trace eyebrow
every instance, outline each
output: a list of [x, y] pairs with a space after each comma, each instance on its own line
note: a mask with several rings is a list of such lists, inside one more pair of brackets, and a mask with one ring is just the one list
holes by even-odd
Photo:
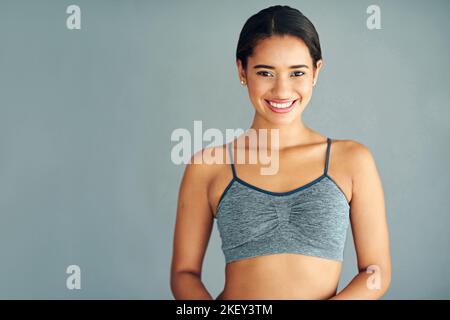
[[[271, 69], [275, 69], [275, 67], [267, 65], [261, 64], [259, 64], [254, 66], [254, 69], [261, 68]], [[303, 68], [309, 68], [308, 66], [304, 64], [299, 64], [301, 65], [294, 65], [289, 67], [290, 69]]]

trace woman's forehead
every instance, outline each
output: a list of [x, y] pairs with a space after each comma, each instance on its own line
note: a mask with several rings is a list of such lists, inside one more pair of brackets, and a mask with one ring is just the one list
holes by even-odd
[[260, 41], [254, 49], [253, 54], [248, 58], [254, 63], [260, 63], [274, 66], [287, 67], [292, 65], [307, 64], [311, 64], [312, 60], [310, 56], [308, 47], [306, 45], [301, 39], [294, 37], [275, 37], [273, 36]]

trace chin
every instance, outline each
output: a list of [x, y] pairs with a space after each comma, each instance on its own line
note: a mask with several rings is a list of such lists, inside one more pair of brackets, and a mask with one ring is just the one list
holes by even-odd
[[261, 115], [266, 121], [274, 125], [281, 125], [279, 126], [289, 125], [298, 122], [300, 118], [300, 114], [295, 114], [285, 115], [281, 117], [280, 117], [276, 115], [274, 116], [266, 113], [262, 115]]

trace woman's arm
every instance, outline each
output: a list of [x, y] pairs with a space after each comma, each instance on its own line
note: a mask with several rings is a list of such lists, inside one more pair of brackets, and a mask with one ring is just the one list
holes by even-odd
[[352, 198], [350, 202], [350, 214], [352, 230], [357, 257], [359, 272], [343, 290], [331, 299], [379, 299], [385, 294], [390, 284], [391, 274], [390, 249], [383, 188], [374, 159], [368, 148], [358, 142], [353, 142], [348, 151], [352, 154]]
[[201, 280], [201, 268], [213, 225], [213, 217], [210, 208], [207, 196], [207, 190], [209, 182], [209, 176], [208, 172], [212, 166], [202, 163], [194, 163], [194, 159], [201, 160], [202, 154], [201, 150], [191, 158], [190, 163], [186, 165], [185, 171], [180, 185], [177, 208], [172, 257], [170, 286], [175, 299], [210, 300], [214, 299], [206, 289]]

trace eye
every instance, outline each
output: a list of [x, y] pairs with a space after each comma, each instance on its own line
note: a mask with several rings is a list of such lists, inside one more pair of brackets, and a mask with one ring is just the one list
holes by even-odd
[[265, 77], [267, 77], [262, 74], [269, 74], [269, 72], [265, 71], [259, 71], [261, 72], [257, 72], [257, 74], [262, 76]]
[[299, 76], [304, 75], [304, 72], [300, 71], [296, 71], [293, 73], [301, 73], [301, 75]]

